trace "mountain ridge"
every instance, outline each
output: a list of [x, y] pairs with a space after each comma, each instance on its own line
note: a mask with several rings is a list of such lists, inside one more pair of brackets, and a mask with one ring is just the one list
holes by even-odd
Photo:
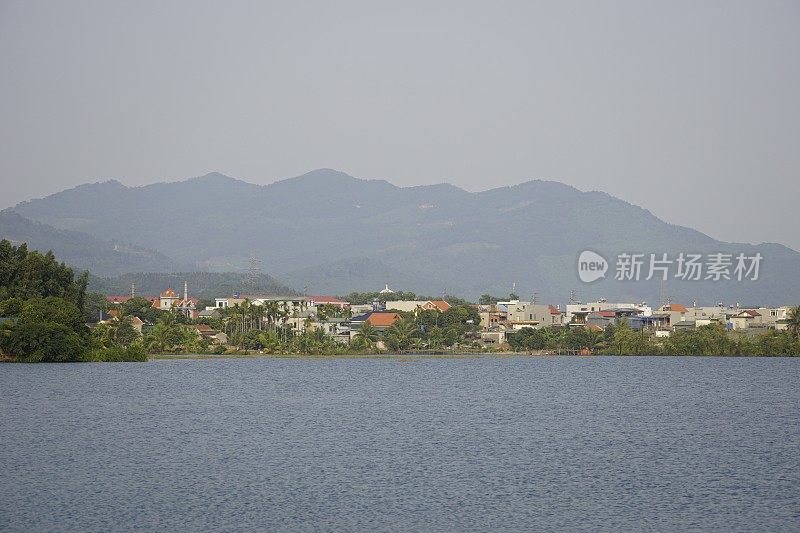
[[[67, 196], [56, 195], [19, 204], [13, 209], [30, 218], [59, 228], [101, 235], [149, 248], [209, 271], [242, 270], [250, 258], [262, 260], [265, 270], [297, 287], [307, 286], [315, 292], [327, 291], [328, 286], [354, 290], [375, 288], [354, 285], [360, 280], [373, 282], [390, 275], [419, 286], [401, 287], [437, 295], [445, 287], [450, 293], [473, 297], [485, 292], [508, 293], [513, 284], [555, 302], [563, 301], [573, 288], [588, 296], [657, 298], [661, 291], [656, 283], [602, 281], [586, 286], [578, 280], [576, 259], [583, 249], [597, 250], [610, 258], [622, 252], [660, 253], [737, 251], [753, 253], [761, 249], [769, 253], [764, 280], [747, 284], [668, 281], [671, 296], [681, 299], [760, 298], [770, 301], [800, 292], [791, 272], [800, 269], [800, 254], [785, 245], [727, 243], [685, 226], [665, 222], [648, 210], [600, 191], [584, 191], [553, 180], [534, 180], [472, 193], [448, 184], [399, 187], [384, 180], [363, 180], [332, 169], [320, 169], [263, 186], [212, 173], [181, 181], [133, 187], [100, 184], [77, 187]], [[387, 275], [375, 274], [375, 270], [386, 269]], [[336, 279], [325, 268], [340, 273]]]

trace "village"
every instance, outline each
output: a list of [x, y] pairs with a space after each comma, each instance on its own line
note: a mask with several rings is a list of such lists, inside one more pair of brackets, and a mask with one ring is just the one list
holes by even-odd
[[[559, 331], [580, 329], [599, 335], [623, 323], [632, 330], [653, 339], [666, 338], [678, 331], [688, 331], [705, 326], [716, 325], [731, 333], [751, 336], [771, 330], [782, 331], [790, 328], [792, 307], [749, 307], [719, 303], [713, 306], [685, 305], [668, 302], [654, 308], [644, 302], [611, 302], [601, 298], [593, 302], [572, 301], [564, 306], [525, 301], [517, 297], [486, 303], [473, 304], [461, 301], [455, 306], [445, 299], [399, 299], [387, 283], [369, 303], [353, 303], [336, 296], [240, 294], [214, 297], [212, 305], [190, 296], [188, 283], [184, 283], [182, 295], [170, 287], [157, 296], [136, 296], [134, 289], [129, 295], [106, 295], [107, 313], [97, 325], [113, 326], [125, 315], [124, 306], [134, 298], [147, 300], [152, 309], [176, 317], [184, 332], [199, 339], [203, 348], [216, 347], [216, 353], [236, 348], [261, 350], [267, 345], [260, 332], [277, 335], [278, 342], [304, 335], [334, 343], [344, 349], [350, 345], [380, 351], [393, 350], [454, 348], [494, 351], [516, 349], [512, 340], [515, 333], [545, 329]], [[155, 321], [134, 315], [127, 318], [139, 337], [146, 335], [155, 327]], [[388, 333], [396, 332], [401, 325], [408, 342], [386, 343]], [[441, 340], [429, 335], [437, 330], [442, 331]], [[584, 353], [592, 350], [578, 346], [572, 350]], [[460, 326], [455, 334], [445, 326]], [[458, 319], [445, 320], [459, 310]]]

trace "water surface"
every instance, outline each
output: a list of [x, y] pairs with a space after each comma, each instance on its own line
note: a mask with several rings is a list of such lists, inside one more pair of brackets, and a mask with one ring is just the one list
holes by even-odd
[[800, 519], [800, 359], [732, 358], [615, 358], [522, 357], [453, 359], [273, 359], [173, 360], [128, 364], [0, 365], [0, 530], [21, 531], [44, 530], [394, 530], [799, 530]]

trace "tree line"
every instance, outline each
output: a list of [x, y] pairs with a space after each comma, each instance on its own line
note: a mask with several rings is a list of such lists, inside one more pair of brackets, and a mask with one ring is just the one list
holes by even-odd
[[45, 254], [28, 250], [26, 245], [15, 246], [7, 240], [1, 240], [0, 245], [0, 354], [22, 361], [39, 362], [56, 362], [114, 360], [146, 360], [146, 354], [141, 346], [131, 343], [118, 342], [106, 345], [98, 343], [98, 338], [86, 325], [84, 318], [88, 273], [84, 272], [76, 277], [72, 269], [57, 261], [51, 251]]
[[800, 356], [800, 307], [795, 307], [790, 312], [788, 329], [783, 331], [771, 329], [752, 335], [741, 332], [728, 332], [722, 324], [715, 323], [690, 329], [673, 331], [669, 337], [657, 337], [645, 330], [634, 331], [625, 320], [609, 325], [602, 331], [595, 331], [585, 328], [548, 327], [541, 329], [526, 328], [509, 335], [508, 343], [516, 351], [526, 351], [579, 352], [583, 350], [596, 354], [615, 355], [696, 355], [703, 356], [726, 355], [759, 356]]

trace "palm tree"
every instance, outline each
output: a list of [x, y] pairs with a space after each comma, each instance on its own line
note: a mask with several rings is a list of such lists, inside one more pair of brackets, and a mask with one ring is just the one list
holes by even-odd
[[353, 339], [363, 344], [366, 349], [373, 349], [379, 337], [379, 331], [372, 324], [367, 321], [362, 324]]
[[265, 302], [265, 314], [267, 321], [268, 326], [275, 329], [280, 315], [280, 307], [277, 301], [272, 300]]
[[414, 321], [409, 319], [402, 319], [395, 322], [387, 331], [387, 338], [394, 348], [401, 351], [406, 350], [410, 345], [417, 331], [417, 327]]
[[156, 324], [147, 335], [146, 343], [149, 350], [159, 353], [165, 352], [171, 336], [171, 329], [164, 320], [156, 323]]
[[788, 329], [792, 335], [796, 337], [800, 336], [800, 306], [796, 306], [789, 311], [788, 316]]
[[260, 330], [262, 329], [262, 324], [266, 311], [263, 305], [254, 303], [250, 307], [249, 311], [252, 319], [256, 324], [255, 329]]

